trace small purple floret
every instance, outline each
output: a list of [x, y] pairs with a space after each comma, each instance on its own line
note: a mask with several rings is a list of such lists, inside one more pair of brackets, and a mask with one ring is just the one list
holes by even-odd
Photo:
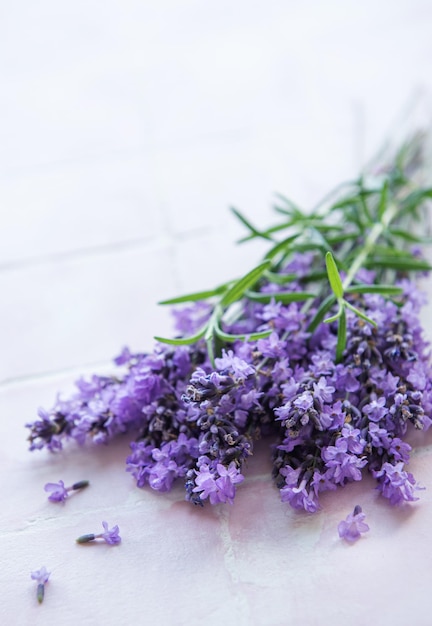
[[63, 481], [61, 480], [57, 483], [45, 483], [44, 490], [49, 494], [48, 499], [53, 502], [64, 502], [68, 496], [68, 491]]
[[48, 582], [50, 574], [47, 570], [45, 566], [44, 565], [41, 569], [31, 572], [31, 578], [37, 582], [39, 584], [44, 584]]
[[358, 504], [352, 513], [347, 516], [345, 520], [341, 521], [338, 526], [338, 530], [339, 536], [349, 542], [353, 542], [360, 538], [361, 534], [369, 531], [369, 526], [364, 521], [366, 517], [361, 508]]
[[119, 527], [120, 526], [116, 525], [111, 529], [108, 528], [108, 523], [104, 521], [102, 523], [105, 532], [95, 536], [102, 538], [107, 544], [111, 545], [115, 545], [121, 543], [121, 538], [119, 534]]

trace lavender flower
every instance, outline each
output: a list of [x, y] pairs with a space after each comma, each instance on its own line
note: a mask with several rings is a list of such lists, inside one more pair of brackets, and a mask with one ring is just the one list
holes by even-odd
[[353, 542], [360, 538], [361, 534], [369, 531], [369, 526], [364, 522], [365, 516], [360, 506], [356, 505], [353, 512], [347, 516], [345, 520], [341, 521], [338, 526], [338, 530], [339, 536], [349, 542]]
[[116, 545], [121, 542], [121, 538], [119, 534], [119, 528], [117, 525], [110, 529], [109, 530], [107, 522], [103, 521], [102, 524], [104, 529], [104, 533], [94, 534], [89, 534], [83, 535], [77, 538], [76, 542], [80, 544], [89, 543], [94, 541], [98, 539], [103, 539], [107, 544], [112, 545]]
[[244, 476], [240, 472], [235, 463], [231, 462], [228, 467], [218, 463], [215, 470], [211, 470], [212, 465], [204, 463], [200, 467], [196, 474], [195, 481], [196, 486], [191, 490], [195, 493], [198, 493], [201, 501], [209, 497], [211, 504], [228, 502], [232, 504], [235, 496], [235, 485], [240, 483], [244, 480]]
[[49, 494], [48, 499], [53, 502], [64, 502], [69, 495], [69, 491], [75, 491], [80, 490], [86, 488], [90, 484], [88, 480], [83, 480], [73, 484], [69, 487], [65, 487], [64, 483], [61, 479], [58, 483], [45, 483], [44, 490]]
[[50, 574], [47, 570], [45, 566], [38, 570], [31, 572], [31, 578], [37, 582], [37, 599], [40, 604], [43, 602], [45, 589], [45, 584], [48, 582]]
[[[281, 211], [287, 222], [262, 233], [254, 228], [249, 237], [263, 235], [271, 247], [263, 262], [243, 277], [209, 291], [174, 299], [171, 303], [192, 302], [175, 313], [180, 338], [160, 341], [149, 354], [134, 353], [125, 348], [115, 361], [116, 371], [110, 376], [94, 376], [77, 382], [77, 391], [67, 400], [58, 398], [51, 411], [40, 410], [38, 419], [29, 426], [30, 449], [60, 450], [69, 439], [78, 443], [109, 443], [116, 435], [128, 433], [132, 440], [126, 467], [140, 488], [146, 486], [165, 493], [179, 480], [185, 481], [186, 499], [195, 504], [232, 502], [244, 476], [246, 462], [258, 437], [272, 436], [273, 476], [283, 502], [312, 513], [319, 509], [321, 493], [361, 479], [367, 471], [376, 478], [379, 492], [393, 504], [417, 499], [415, 478], [405, 470], [411, 449], [404, 439], [409, 429], [427, 430], [432, 422], [432, 372], [428, 345], [418, 315], [424, 301], [415, 285], [415, 274], [429, 267], [418, 254], [403, 248], [408, 221], [415, 225], [424, 200], [431, 192], [420, 188], [410, 178], [419, 159], [406, 150], [394, 165], [385, 169], [387, 179], [364, 189], [364, 177], [350, 189], [348, 195], [313, 215], [303, 214], [289, 204]], [[62, 482], [49, 486], [52, 501], [63, 501], [68, 490]], [[100, 535], [84, 535], [81, 544], [104, 536]], [[290, 230], [286, 238], [276, 239], [284, 228]], [[335, 257], [345, 272], [340, 276]], [[322, 246], [333, 249], [324, 256]]]
[[413, 475], [403, 470], [404, 463], [401, 461], [393, 465], [389, 462], [384, 463], [379, 471], [373, 471], [373, 475], [378, 479], [378, 484], [377, 489], [381, 492], [384, 497], [388, 498], [391, 504], [398, 505], [406, 501], [414, 501], [419, 499], [414, 494], [415, 490], [421, 489], [416, 484]]

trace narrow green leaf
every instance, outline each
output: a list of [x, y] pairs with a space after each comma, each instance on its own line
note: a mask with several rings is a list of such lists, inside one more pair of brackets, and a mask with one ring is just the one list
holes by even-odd
[[273, 239], [270, 236], [256, 229], [242, 213], [233, 207], [231, 207], [231, 210], [234, 214], [239, 220], [252, 234], [247, 237], [242, 239], [241, 241], [255, 237], [259, 237], [271, 240]]
[[332, 205], [330, 209], [331, 211], [341, 209], [352, 206], [358, 203], [361, 195], [365, 197], [376, 194], [380, 190], [372, 189], [367, 189], [362, 186], [363, 183], [360, 180], [359, 187], [360, 185], [360, 190], [358, 194], [346, 197], [341, 199], [342, 200], [337, 201]]
[[402, 207], [405, 212], [411, 211], [419, 206], [424, 200], [432, 198], [432, 188], [426, 188], [422, 189], [418, 189], [412, 192], [406, 197], [402, 203]]
[[360, 206], [362, 207], [363, 211], [365, 217], [367, 222], [370, 223], [373, 221], [372, 218], [367, 202], [367, 195], [363, 190], [359, 192], [359, 196]]
[[249, 287], [253, 286], [266, 270], [271, 266], [271, 260], [266, 260], [260, 264], [232, 285], [224, 295], [221, 300], [220, 304], [224, 307], [228, 306], [242, 297], [244, 293]]
[[364, 267], [373, 269], [380, 268], [393, 269], [397, 271], [427, 271], [432, 270], [432, 266], [426, 261], [412, 258], [413, 259], [397, 258], [376, 257], [365, 261]]
[[366, 293], [388, 295], [399, 295], [404, 291], [399, 287], [390, 285], [378, 284], [355, 284], [346, 288], [345, 293], [360, 293], [358, 294]]
[[383, 185], [378, 205], [378, 216], [379, 220], [381, 220], [387, 208], [388, 202], [388, 180], [386, 180]]
[[274, 207], [277, 211], [283, 212], [289, 215], [295, 215], [300, 216], [304, 214], [297, 205], [287, 197], [280, 193], [276, 192], [274, 195], [280, 200], [286, 204], [288, 208], [284, 209], [281, 207]]
[[329, 232], [333, 231], [342, 232], [345, 227], [341, 225], [333, 224], [326, 224], [321, 221], [315, 220], [306, 221], [306, 225], [320, 232]]
[[326, 246], [325, 244], [315, 240], [316, 241], [310, 241], [302, 243], [303, 242], [297, 243], [293, 243], [291, 247], [290, 246], [290, 251], [295, 252], [320, 251], [324, 254], [328, 249], [328, 243]]
[[356, 231], [330, 237], [327, 238], [328, 243], [333, 247], [336, 246], [341, 243], [359, 238], [359, 231]]
[[310, 274], [301, 277], [300, 281], [303, 283], [306, 283], [320, 281], [328, 276], [326, 271], [311, 271]]
[[411, 259], [415, 258], [410, 251], [395, 247], [394, 245], [384, 246], [386, 245], [375, 245], [373, 251], [374, 256], [377, 257], [383, 256], [384, 257], [396, 257], [400, 258]]
[[265, 338], [269, 336], [273, 331], [271, 330], [254, 333], [244, 334], [232, 334], [222, 331], [218, 326], [215, 330], [216, 335], [221, 339], [227, 343], [231, 343], [238, 340], [247, 341], [253, 341]]
[[349, 302], [345, 301], [345, 305], [359, 317], [362, 319], [366, 321], [375, 327], [377, 327], [378, 326], [376, 322], [370, 318], [365, 314], [361, 311], [349, 303]]
[[170, 339], [172, 338], [166, 338], [155, 336], [154, 339], [159, 342], [171, 345], [190, 345], [195, 343], [201, 339], [206, 333], [208, 327], [206, 324], [203, 328], [193, 335], [186, 337]]
[[336, 362], [341, 362], [343, 354], [346, 346], [347, 334], [346, 313], [344, 308], [342, 308], [342, 312], [339, 320], [338, 329], [337, 339], [336, 354]]
[[407, 241], [414, 243], [428, 244], [432, 243], [432, 237], [424, 237], [420, 236], [398, 229], [389, 229], [388, 233], [389, 232], [392, 236], [399, 237]]
[[344, 312], [344, 306], [340, 306], [338, 312], [334, 315], [330, 317], [323, 320], [323, 322], [328, 324], [336, 321], [341, 317]]
[[265, 256], [266, 259], [272, 259], [276, 256], [281, 252], [287, 253], [290, 248], [290, 244], [297, 239], [300, 233], [296, 233], [284, 239], [279, 242], [268, 251]]
[[322, 321], [325, 315], [332, 307], [336, 300], [335, 295], [331, 294], [325, 298], [320, 305], [315, 315], [309, 325], [307, 329], [307, 333], [313, 333]]
[[291, 274], [276, 273], [269, 270], [265, 272], [265, 277], [269, 282], [277, 284], [286, 284], [294, 281], [298, 278], [296, 274], [291, 273]]
[[328, 277], [332, 290], [336, 297], [337, 298], [342, 298], [344, 292], [342, 282], [335, 262], [332, 254], [328, 251], [326, 254], [325, 258]]
[[286, 222], [284, 223], [278, 224], [274, 226], [264, 230], [258, 232], [258, 235], [252, 234], [244, 237], [237, 242], [242, 243], [252, 240], [258, 236], [262, 238], [268, 239], [270, 241], [275, 241], [271, 235], [279, 231], [284, 230], [290, 227], [292, 225]]
[[245, 292], [245, 296], [249, 299], [255, 301], [264, 303], [268, 303], [274, 300], [277, 302], [285, 303], [297, 302], [315, 298], [316, 296], [315, 294], [307, 292], [281, 292], [265, 293], [250, 291], [249, 290]]
[[340, 200], [334, 203], [331, 207], [331, 211], [339, 209], [348, 207], [358, 203], [358, 197], [356, 194], [355, 196], [351, 196]]
[[215, 358], [217, 351], [215, 345], [213, 333], [205, 338], [207, 351], [211, 365], [212, 365], [213, 369], [216, 369]]
[[203, 300], [219, 295], [225, 292], [228, 287], [229, 283], [216, 287], [215, 289], [187, 294], [177, 297], [161, 301], [157, 304], [162, 305], [170, 305]]
[[288, 209], [283, 208], [278, 205], [274, 205], [273, 208], [275, 211], [284, 215], [291, 216], [291, 211]]

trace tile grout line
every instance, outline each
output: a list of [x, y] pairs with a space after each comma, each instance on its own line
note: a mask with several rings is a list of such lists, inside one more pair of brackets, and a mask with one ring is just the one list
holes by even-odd
[[31, 257], [25, 259], [0, 263], [0, 273], [4, 272], [25, 270], [37, 266], [47, 265], [58, 262], [66, 262], [79, 259], [93, 258], [113, 253], [117, 254], [126, 253], [130, 251], [148, 248], [149, 249], [156, 248], [162, 245], [173, 246], [178, 241], [200, 237], [206, 230], [202, 227], [181, 233], [168, 230], [162, 235], [154, 238], [147, 238], [131, 240], [104, 245], [91, 247], [39, 256]]

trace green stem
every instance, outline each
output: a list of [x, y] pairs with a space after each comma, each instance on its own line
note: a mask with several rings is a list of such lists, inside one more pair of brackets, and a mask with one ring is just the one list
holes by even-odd
[[343, 282], [343, 287], [344, 291], [350, 286], [357, 273], [363, 266], [366, 260], [373, 250], [378, 239], [388, 227], [397, 214], [398, 208], [396, 204], [392, 204], [384, 214], [381, 220], [374, 225], [367, 237], [363, 247], [358, 254], [351, 265], [349, 270]]

